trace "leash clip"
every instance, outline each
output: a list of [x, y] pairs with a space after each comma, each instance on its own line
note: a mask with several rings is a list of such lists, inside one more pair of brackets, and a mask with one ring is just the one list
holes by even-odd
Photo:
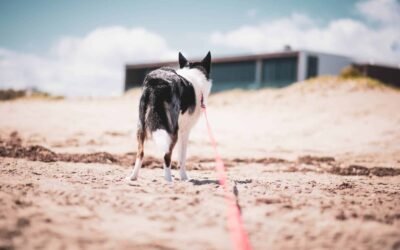
[[206, 109], [206, 107], [204, 103], [204, 97], [202, 93], [201, 96], [201, 108]]

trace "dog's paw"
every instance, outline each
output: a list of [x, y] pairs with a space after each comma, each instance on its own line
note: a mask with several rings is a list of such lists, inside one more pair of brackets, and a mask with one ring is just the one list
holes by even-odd
[[191, 180], [191, 178], [190, 177], [186, 175], [187, 176], [181, 176], [180, 179], [182, 181], [186, 181], [187, 182]]
[[137, 176], [130, 175], [126, 177], [125, 176], [125, 181], [129, 181], [127, 182], [132, 181], [136, 181], [138, 179]]
[[169, 183], [173, 183], [173, 181], [172, 177], [165, 176], [164, 179]]
[[170, 168], [164, 168], [164, 178], [167, 182], [172, 183], [173, 180]]
[[180, 180], [183, 181], [190, 181], [190, 179], [186, 172], [187, 171], [180, 171]]

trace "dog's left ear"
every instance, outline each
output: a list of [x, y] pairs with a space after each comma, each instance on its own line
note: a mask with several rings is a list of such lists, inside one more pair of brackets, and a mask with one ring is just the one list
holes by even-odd
[[179, 64], [180, 68], [182, 68], [188, 65], [188, 61], [187, 60], [180, 51], [179, 54]]
[[201, 62], [203, 66], [206, 70], [208, 74], [210, 73], [211, 61], [211, 55], [210, 50]]

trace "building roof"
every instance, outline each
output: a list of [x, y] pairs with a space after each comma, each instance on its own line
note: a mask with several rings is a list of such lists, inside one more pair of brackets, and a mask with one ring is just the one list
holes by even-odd
[[[236, 56], [222, 57], [213, 58], [211, 63], [224, 63], [244, 61], [251, 61], [263, 59], [275, 58], [293, 56], [298, 56], [299, 52], [300, 51], [284, 51], [282, 52], [272, 53], [268, 53], [249, 55]], [[176, 61], [167, 61], [163, 62], [155, 62], [145, 63], [131, 64], [127, 64], [126, 67], [127, 69], [146, 68], [157, 68], [163, 66], [174, 66], [178, 64], [178, 62]]]

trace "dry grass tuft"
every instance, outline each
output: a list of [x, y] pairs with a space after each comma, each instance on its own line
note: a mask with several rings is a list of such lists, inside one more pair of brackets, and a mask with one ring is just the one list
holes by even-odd
[[44, 99], [57, 100], [61, 100], [65, 98], [62, 96], [54, 96], [48, 93], [36, 90], [22, 90], [6, 89], [4, 90], [0, 90], [0, 101], [6, 101], [20, 99], [22, 98], [27, 99]]

